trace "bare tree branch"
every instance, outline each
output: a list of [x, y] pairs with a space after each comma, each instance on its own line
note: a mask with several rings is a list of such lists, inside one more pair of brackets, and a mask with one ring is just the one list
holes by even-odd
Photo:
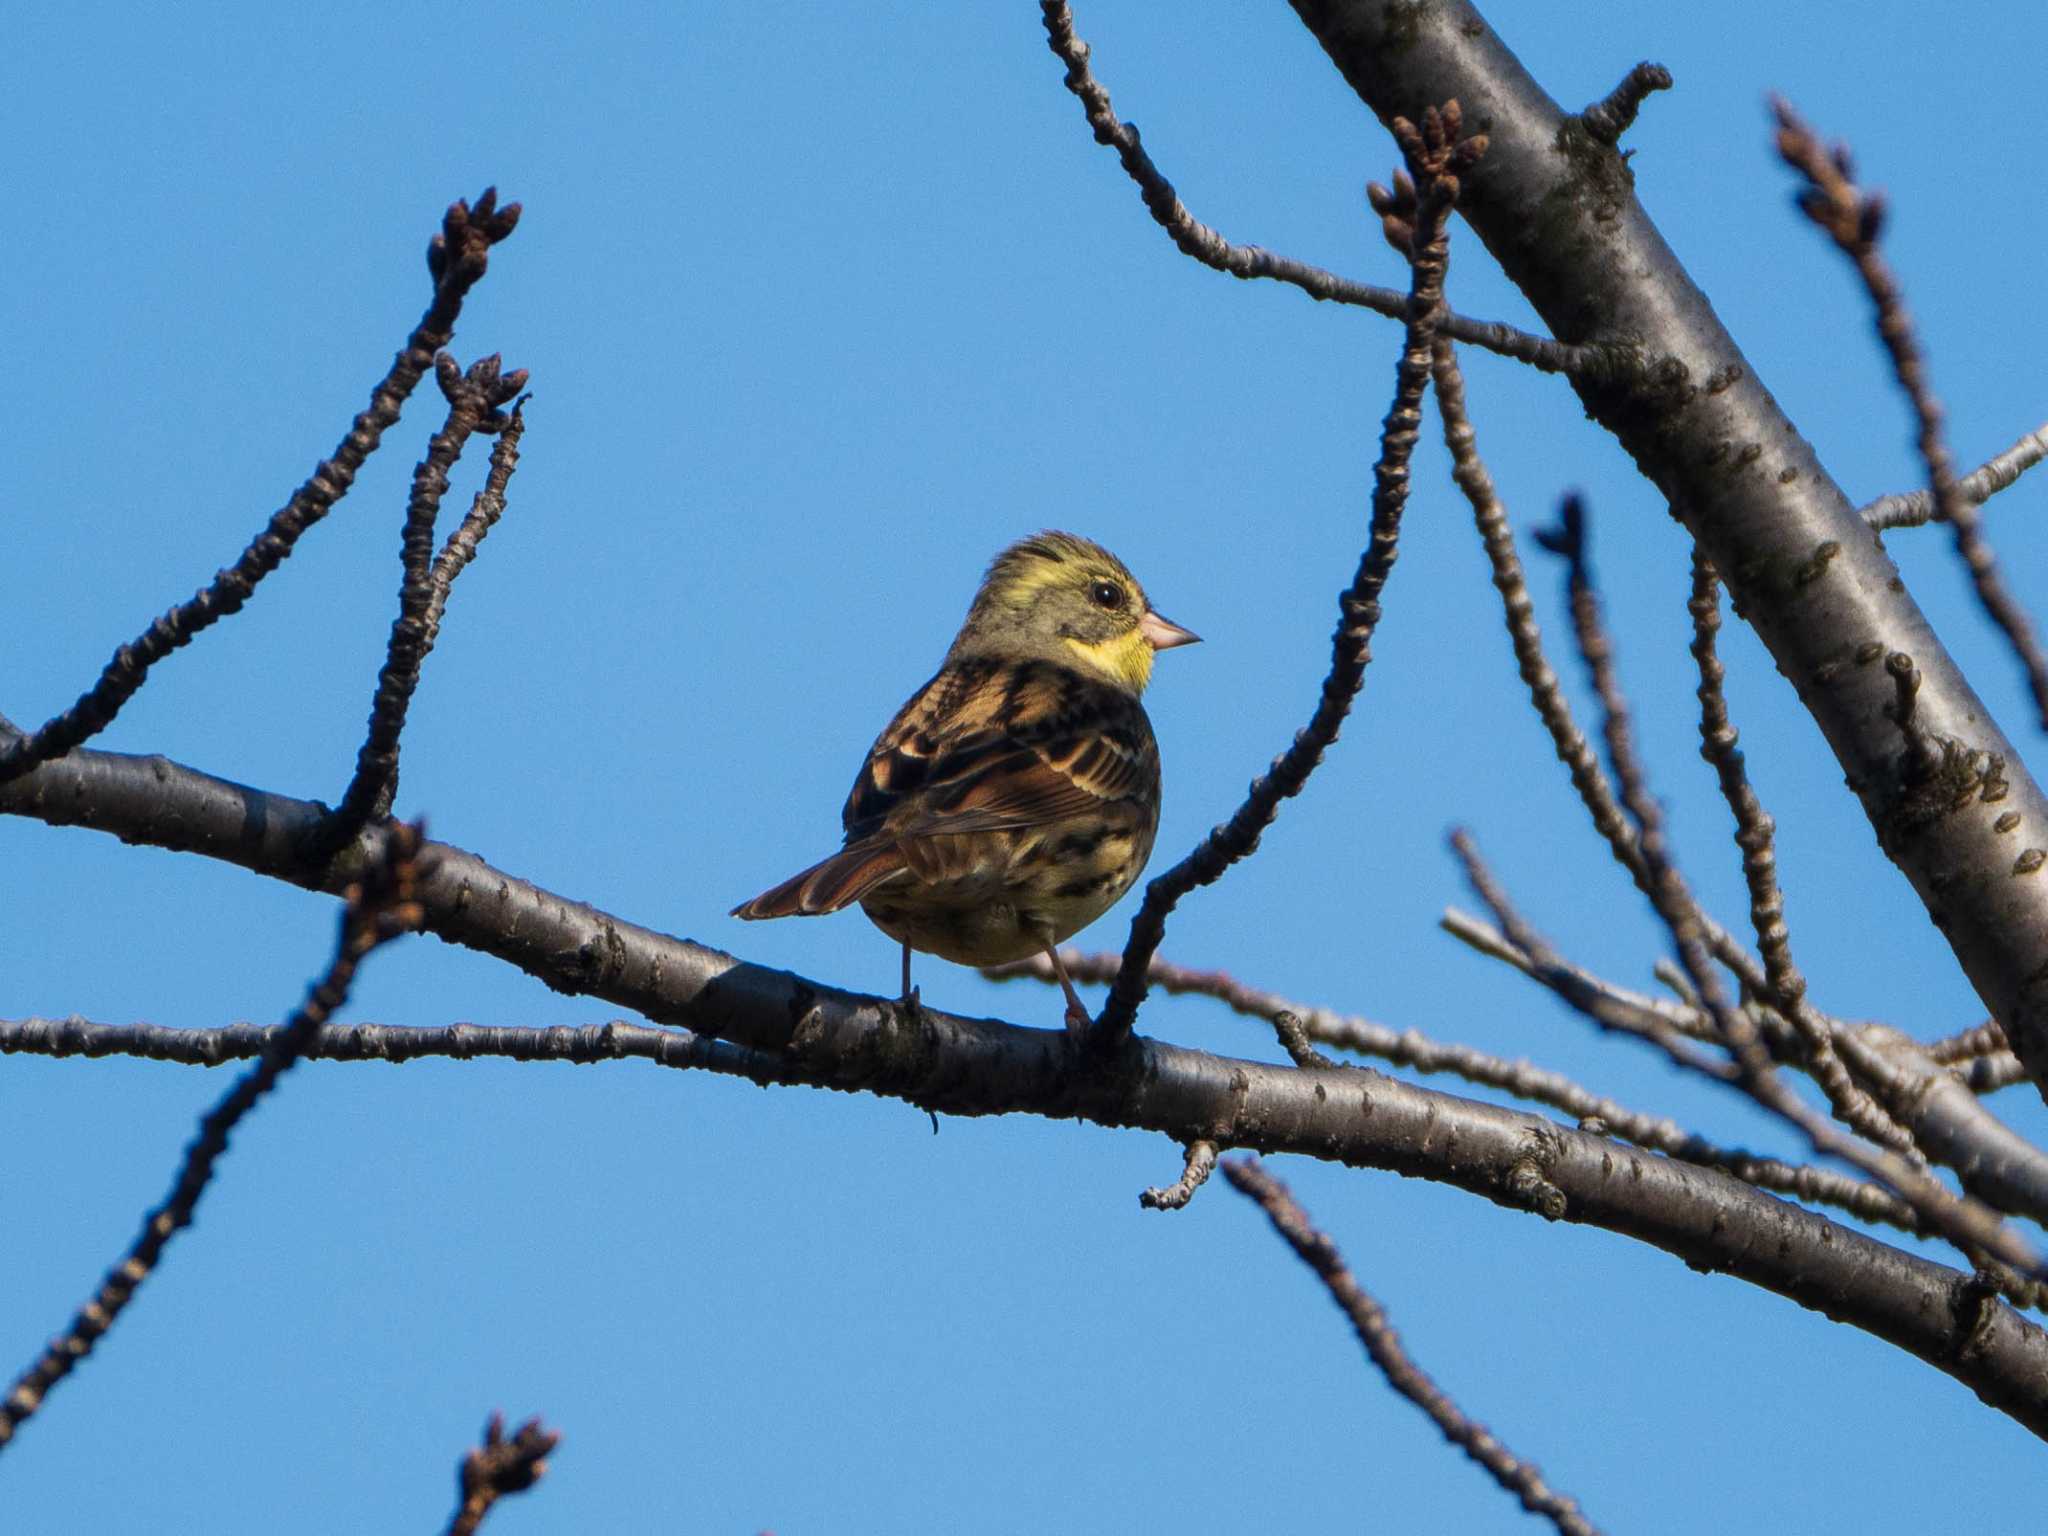
[[[2048, 1335], [1987, 1294], [1971, 1275], [1911, 1255], [1715, 1173], [1517, 1112], [1354, 1071], [1325, 1073], [1226, 1059], [1134, 1037], [1122, 1058], [1092, 1061], [1058, 1032], [953, 1017], [926, 1005], [912, 1018], [890, 1000], [850, 994], [657, 933], [540, 889], [449, 845], [431, 844], [436, 864], [419, 886], [424, 928], [448, 941], [495, 955], [564, 993], [590, 996], [763, 1053], [818, 1086], [875, 1092], [948, 1114], [1034, 1113], [1266, 1151], [1287, 1151], [1445, 1181], [1516, 1209], [1527, 1209], [1516, 1175], [1532, 1165], [1564, 1199], [1561, 1219], [1614, 1230], [1670, 1252], [1697, 1269], [1731, 1273], [1883, 1338], [1966, 1384], [1989, 1404], [2048, 1439]], [[214, 779], [163, 759], [78, 750], [0, 788], [0, 812], [117, 833], [129, 841], [203, 854], [313, 889], [338, 889], [365, 857], [362, 842], [327, 864], [305, 857], [305, 837], [325, 813], [321, 806]]]
[[1898, 283], [1877, 249], [1886, 207], [1880, 194], [1867, 194], [1855, 185], [1848, 150], [1839, 145], [1830, 154], [1785, 100], [1773, 98], [1778, 153], [1807, 181], [1795, 202], [1853, 263], [1875, 306], [1877, 329], [1916, 418], [1918, 447], [1929, 474], [1936, 517], [1952, 526], [1956, 550], [1969, 572], [1982, 606], [2004, 634], [2022, 665], [2043, 729], [2048, 729], [2048, 663], [2028, 617], [2001, 578], [1992, 552], [1979, 527], [1975, 504], [1962, 493], [1944, 433], [1944, 411], [1934, 394]]
[[486, 270], [490, 246], [508, 237], [519, 221], [520, 204], [497, 205], [494, 187], [484, 192], [474, 207], [460, 200], [449, 208], [427, 254], [435, 292], [427, 310], [332, 456], [321, 464], [229, 568], [221, 570], [209, 586], [159, 617], [139, 638], [117, 650], [93, 688], [68, 709], [30, 735], [0, 741], [0, 783], [60, 755], [106, 728], [143, 683], [151, 667], [219, 620], [240, 610], [258, 584], [290, 555], [298, 538], [347, 493], [359, 469], [399, 417], [403, 404], [452, 335], [466, 295]]
[[1485, 1426], [1467, 1417], [1443, 1389], [1413, 1361], [1382, 1309], [1351, 1273], [1332, 1241], [1317, 1229], [1283, 1184], [1254, 1157], [1225, 1161], [1223, 1171], [1233, 1186], [1259, 1204], [1282, 1237], [1319, 1278], [1349, 1320], [1372, 1361], [1393, 1388], [1423, 1411], [1446, 1438], [1481, 1466], [1528, 1511], [1545, 1517], [1565, 1536], [1597, 1536], [1597, 1529], [1580, 1512], [1576, 1501], [1550, 1490], [1537, 1467], [1514, 1456]]
[[[1957, 491], [1967, 502], [1979, 505], [2018, 482], [2022, 475], [2048, 457], [2048, 423], [2022, 436], [2015, 444], [1957, 481]], [[1863, 506], [1858, 513], [1870, 526], [1880, 531], [1920, 526], [1940, 519], [1932, 490], [1924, 489], [1883, 496]]]
[[[1963, 1069], [1944, 1068], [1911, 1039], [1889, 1027], [1831, 1022], [1831, 1041], [1855, 1076], [1872, 1086], [1931, 1158], [1955, 1170], [1967, 1190], [1992, 1207], [2048, 1224], [2048, 1154], [2012, 1131], [1970, 1096], [2027, 1080], [2016, 1059], [2003, 1052], [1971, 1059]], [[1482, 953], [1503, 961], [1572, 1000], [1574, 991], [1591, 990], [1625, 1015], [1631, 1011], [1661, 1019], [1673, 1032], [1696, 1038], [1709, 1038], [1713, 1027], [1700, 1003], [1671, 1004], [1624, 989], [1553, 957], [1550, 968], [1540, 965], [1505, 936], [1465, 914], [1450, 909], [1441, 926]], [[1551, 976], [1559, 968], [1574, 979], [1573, 992], [1555, 985]]]
[[[1544, 539], [1567, 563], [1569, 597], [1575, 640], [1600, 703], [1610, 767], [1651, 877], [1644, 890], [1666, 929], [1696, 995], [1741, 1070], [1741, 1086], [1758, 1102], [1801, 1131], [1818, 1152], [1841, 1158], [1883, 1182], [1964, 1251], [1984, 1250], [2036, 1279], [2044, 1277], [2043, 1260], [1981, 1201], [1956, 1197], [1918, 1161], [1839, 1133], [1831, 1123], [1819, 1117], [1779, 1077], [1759, 1030], [1746, 1012], [1730, 1004], [1708, 953], [1702, 913], [1666, 848], [1661, 813], [1634, 745], [1630, 710], [1620, 685], [1591, 573], [1583, 506], [1577, 497], [1566, 497], [1559, 529]], [[1478, 885], [1480, 872], [1469, 843], [1453, 840]], [[1498, 896], [1487, 897], [1512, 938], [1515, 931]]]
[[[1075, 37], [1071, 12], [1064, 0], [1040, 0], [1049, 47], [1067, 66], [1066, 87], [1080, 100], [1097, 142], [1116, 150], [1124, 170], [1139, 189], [1148, 211], [1181, 251], [1211, 269], [1246, 280], [1266, 278], [1294, 286], [1317, 300], [1364, 308], [1400, 320], [1408, 314], [1409, 295], [1399, 290], [1357, 282], [1254, 246], [1238, 246], [1192, 216], [1142, 145], [1136, 124], [1117, 120], [1107, 91], [1092, 75], [1089, 44]], [[1439, 325], [1446, 335], [1549, 372], [1597, 373], [1619, 377], [1640, 365], [1630, 348], [1576, 348], [1496, 322], [1474, 320], [1445, 310]]]
[[381, 830], [363, 878], [348, 888], [334, 960], [283, 1029], [268, 1041], [256, 1066], [244, 1074], [203, 1118], [166, 1199], [146, 1215], [139, 1235], [65, 1331], [16, 1380], [0, 1404], [0, 1450], [10, 1443], [22, 1424], [40, 1408], [49, 1393], [92, 1351], [155, 1268], [171, 1237], [188, 1225], [235, 1128], [300, 1057], [307, 1042], [344, 1003], [361, 960], [377, 946], [420, 925], [419, 880], [431, 872], [431, 853], [416, 824]]
[[[1637, 1111], [1527, 1060], [1508, 1060], [1462, 1044], [1439, 1041], [1414, 1029], [1398, 1030], [1369, 1020], [1301, 1003], [1247, 984], [1225, 972], [1185, 967], [1154, 957], [1149, 980], [1168, 994], [1214, 997], [1242, 1015], [1270, 1023], [1283, 1013], [1296, 1019], [1308, 1039], [1428, 1074], [1447, 1074], [1559, 1110], [1592, 1134], [1605, 1134], [1703, 1166], [1716, 1167], [1760, 1189], [1842, 1209], [1859, 1218], [1922, 1234], [1928, 1229], [1911, 1208], [1878, 1185], [1814, 1166], [1787, 1163], [1737, 1148], [1723, 1147], [1664, 1118]], [[1061, 958], [1074, 982], [1102, 982], [1114, 975], [1120, 956], [1065, 950]], [[1028, 978], [1052, 985], [1054, 972], [1042, 956], [982, 972], [997, 981]], [[0, 1020], [0, 1053], [9, 1050], [13, 1033], [26, 1027]]]
[[1421, 190], [1397, 180], [1407, 200], [1397, 209], [1394, 194], [1375, 188], [1372, 194], [1391, 236], [1396, 226], [1405, 231], [1413, 281], [1392, 403], [1383, 421], [1375, 475], [1368, 543], [1349, 588], [1340, 596], [1340, 620], [1332, 640], [1332, 662], [1309, 723], [1251, 786], [1244, 803], [1189, 854], [1149, 883], [1125, 948], [1125, 961], [1091, 1034], [1098, 1046], [1107, 1048], [1128, 1035], [1144, 997], [1146, 966], [1164, 936], [1166, 918], [1184, 895], [1219, 878], [1227, 868], [1252, 852], [1284, 799], [1299, 793], [1338, 733], [1363, 681], [1381, 611], [1380, 598], [1397, 559], [1400, 522], [1409, 489], [1409, 465], [1420, 428], [1420, 403], [1429, 381], [1429, 365], [1448, 262], [1447, 222], [1458, 197], [1459, 176], [1484, 155], [1484, 137], [1460, 139], [1461, 116], [1455, 102], [1423, 112], [1421, 130], [1403, 120], [1393, 127]]
[[[2026, 878], [2014, 855], [2048, 847], [2048, 803], [1899, 580], [1896, 568], [1726, 331], [1636, 200], [1628, 164], [1546, 96], [1467, 0], [1395, 7], [1373, 0], [1292, 0], [1295, 9], [1360, 97], [1384, 122], [1454, 98], [1488, 128], [1489, 155], [1466, 181], [1459, 211], [1560, 340], [1583, 344], [1626, 341], [1642, 346], [1650, 364], [1639, 383], [1612, 386], [1575, 376], [1573, 387], [1679, 512], [1823, 732], [1889, 856], [1907, 877], [2039, 1087], [2048, 1083], [2048, 880]], [[1961, 762], [1993, 765], [1931, 818], [1899, 779], [1890, 680], [1877, 663], [1893, 650], [1913, 655], [1927, 677], [1921, 704], [1927, 728], [1958, 745]]]

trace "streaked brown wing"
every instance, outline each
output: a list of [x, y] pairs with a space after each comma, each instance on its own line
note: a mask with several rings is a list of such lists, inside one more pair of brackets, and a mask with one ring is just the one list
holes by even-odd
[[1146, 798], [1158, 781], [1157, 749], [1141, 707], [1129, 695], [1054, 664], [973, 661], [948, 666], [910, 701], [877, 740], [845, 806], [844, 818], [850, 843], [884, 831], [904, 839], [1043, 825], [1102, 809], [1105, 803]]

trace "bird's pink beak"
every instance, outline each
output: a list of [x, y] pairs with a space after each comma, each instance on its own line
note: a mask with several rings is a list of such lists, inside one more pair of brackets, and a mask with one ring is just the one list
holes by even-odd
[[1199, 642], [1199, 636], [1147, 609], [1139, 621], [1139, 632], [1155, 652]]

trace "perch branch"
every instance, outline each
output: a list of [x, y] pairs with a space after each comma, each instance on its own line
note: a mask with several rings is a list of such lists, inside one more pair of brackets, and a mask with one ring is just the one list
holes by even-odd
[[[872, 1092], [951, 1114], [1035, 1113], [1262, 1151], [1289, 1151], [1431, 1178], [1524, 1210], [1510, 1185], [1532, 1156], [1564, 1199], [1563, 1220], [1611, 1229], [1668, 1251], [1698, 1269], [1731, 1273], [1887, 1340], [1967, 1385], [1989, 1404], [2048, 1439], [2048, 1335], [1996, 1300], [1984, 1301], [1971, 1274], [1909, 1254], [1719, 1174], [1515, 1111], [1401, 1083], [1213, 1056], [1135, 1037], [1124, 1055], [1106, 1062], [1071, 1044], [1065, 1033], [952, 1017], [927, 1004], [911, 1017], [891, 1000], [858, 996], [653, 931], [538, 888], [461, 850], [438, 843], [419, 891], [426, 931], [509, 962], [561, 992], [591, 997], [767, 1055], [821, 1087]], [[308, 860], [304, 838], [325, 812], [320, 805], [225, 782], [163, 759], [79, 750], [0, 789], [0, 812], [99, 829], [133, 842], [202, 854], [311, 889], [336, 890], [358, 871], [364, 842], [330, 862]]]

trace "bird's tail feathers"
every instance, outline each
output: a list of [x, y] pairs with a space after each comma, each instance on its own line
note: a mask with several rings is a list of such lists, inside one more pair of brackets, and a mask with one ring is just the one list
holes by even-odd
[[749, 921], [796, 915], [821, 915], [837, 911], [857, 901], [883, 881], [906, 869], [902, 855], [893, 841], [871, 841], [853, 844], [733, 909], [732, 915]]

